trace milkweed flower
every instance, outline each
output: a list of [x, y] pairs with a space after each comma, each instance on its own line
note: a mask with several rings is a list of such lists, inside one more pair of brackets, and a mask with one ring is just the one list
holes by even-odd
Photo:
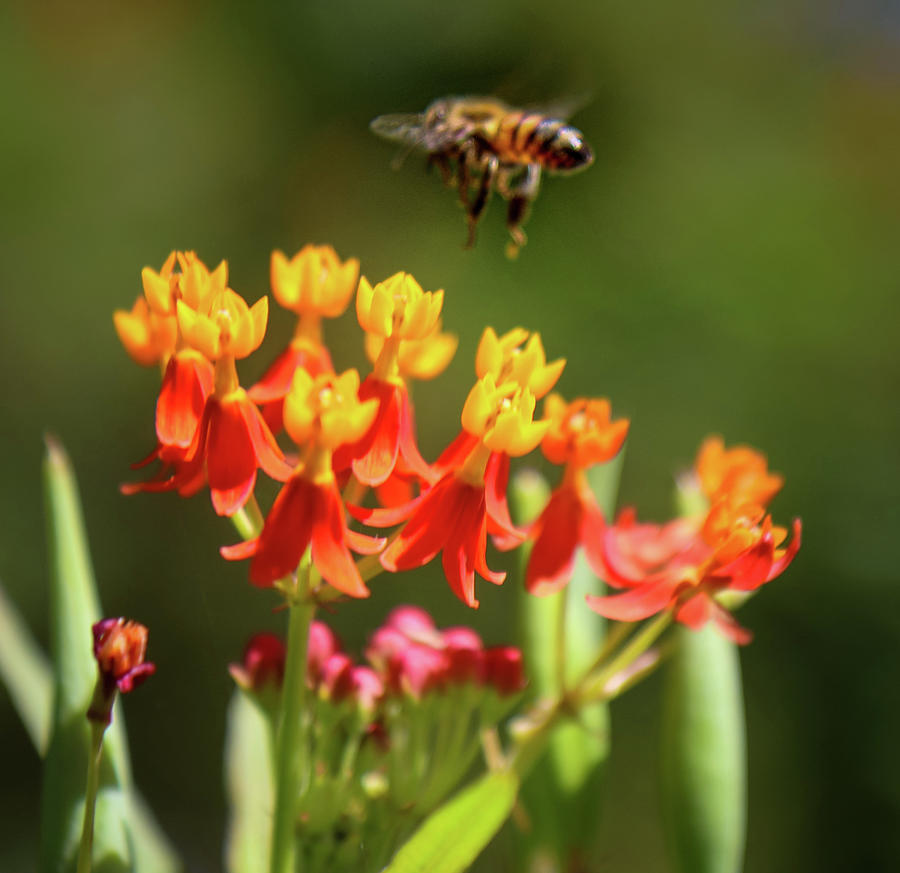
[[215, 362], [212, 391], [205, 397], [200, 418], [188, 448], [176, 463], [174, 473], [166, 479], [147, 482], [133, 489], [152, 491], [178, 490], [183, 496], [194, 494], [208, 481], [213, 509], [220, 515], [232, 515], [241, 508], [253, 492], [258, 468], [280, 482], [287, 479], [291, 470], [260, 413], [238, 381], [235, 361], [248, 356], [259, 346], [265, 333], [268, 308], [265, 296], [251, 307], [232, 289], [225, 287], [214, 291], [208, 299], [200, 296], [200, 309], [189, 306], [186, 296], [175, 300], [180, 335], [187, 346], [203, 359]]
[[281, 306], [297, 315], [294, 334], [288, 346], [274, 361], [259, 381], [248, 390], [249, 397], [259, 405], [266, 421], [273, 433], [277, 433], [283, 428], [282, 409], [284, 399], [290, 389], [294, 371], [300, 366], [313, 376], [334, 371], [330, 355], [322, 337], [322, 319], [339, 317], [347, 307], [358, 280], [359, 264], [357, 259], [341, 261], [331, 246], [304, 245], [290, 260], [283, 252], [276, 250], [271, 255], [270, 280], [274, 297]]
[[384, 485], [395, 471], [409, 482], [416, 478], [425, 483], [432, 483], [436, 478], [420, 454], [415, 437], [414, 418], [405, 378], [432, 379], [447, 366], [456, 348], [456, 338], [440, 331], [440, 318], [444, 291], [425, 292], [411, 275], [400, 272], [372, 287], [365, 277], [360, 279], [356, 302], [357, 318], [367, 336], [366, 347], [373, 362], [373, 371], [362, 384], [359, 397], [364, 400], [375, 399], [378, 403], [378, 413], [369, 430], [355, 443], [345, 446], [335, 454], [335, 469], [339, 472], [350, 470], [361, 483], [375, 487]]
[[766, 457], [750, 446], [741, 445], [726, 449], [721, 436], [710, 436], [701, 445], [695, 463], [694, 472], [702, 492], [711, 503], [726, 497], [733, 502], [743, 502], [766, 506], [781, 489], [785, 479], [779, 474], [769, 472]]
[[[381, 556], [381, 565], [393, 573], [422, 566], [441, 553], [444, 572], [451, 589], [467, 606], [478, 607], [474, 592], [474, 573], [498, 585], [504, 581], [506, 573], [491, 571], [486, 562], [486, 544], [489, 527], [499, 534], [507, 547], [522, 542], [524, 535], [509, 523], [505, 496], [486, 484], [488, 466], [498, 458], [525, 455], [539, 444], [550, 423], [533, 421], [535, 401], [530, 391], [510, 382], [497, 386], [490, 374], [474, 384], [466, 401], [461, 418], [463, 431], [476, 438], [475, 445], [455, 469], [448, 472], [426, 492], [407, 504], [387, 509], [349, 508], [356, 518], [377, 528], [407, 522]], [[494, 475], [491, 483], [506, 483], [502, 475]]]
[[222, 556], [232, 561], [251, 558], [250, 579], [253, 584], [267, 588], [297, 568], [307, 548], [311, 547], [311, 560], [324, 580], [341, 592], [356, 597], [366, 597], [369, 593], [350, 554], [349, 548], [361, 554], [375, 554], [384, 546], [384, 540], [363, 535], [347, 528], [343, 504], [332, 467], [332, 453], [337, 446], [355, 440], [369, 428], [377, 412], [375, 400], [359, 401], [359, 375], [354, 369], [340, 375], [322, 374], [314, 378], [303, 369], [295, 371], [291, 390], [284, 401], [284, 421], [287, 432], [303, 451], [303, 457], [277, 496], [259, 536], [243, 543], [221, 549]]
[[671, 608], [675, 620], [697, 630], [711, 620], [736, 643], [747, 643], [751, 637], [749, 631], [741, 627], [716, 597], [724, 591], [749, 592], [774, 579], [784, 571], [796, 555], [801, 543], [801, 522], [794, 520], [791, 544], [784, 546], [788, 531], [773, 525], [771, 517], [757, 507], [735, 508], [720, 500], [705, 519], [680, 518], [663, 525], [638, 523], [632, 509], [622, 512], [614, 525], [607, 527], [601, 542], [602, 576], [612, 587], [628, 589], [625, 593], [600, 597], [587, 596], [588, 606], [608, 618], [624, 621], [636, 621]]
[[139, 296], [130, 311], [116, 310], [113, 316], [115, 329], [120, 340], [131, 358], [140, 365], [146, 367], [164, 365], [176, 348], [177, 322], [174, 314], [168, 315], [160, 314], [151, 310], [144, 296]]
[[611, 420], [610, 402], [605, 399], [579, 399], [567, 404], [559, 394], [549, 394], [545, 401], [544, 414], [550, 424], [540, 446], [550, 463], [565, 465], [562, 481], [552, 494], [544, 510], [530, 528], [529, 536], [535, 540], [526, 569], [525, 586], [532, 594], [543, 595], [553, 593], [568, 583], [572, 575], [577, 547], [582, 546], [589, 564], [597, 576], [602, 575], [603, 565], [600, 546], [605, 526], [604, 517], [594, 498], [586, 478], [586, 470], [596, 464], [609, 461], [620, 451], [628, 432], [628, 419]]
[[[567, 362], [561, 358], [548, 363], [539, 334], [530, 332], [522, 328], [514, 328], [499, 338], [492, 327], [487, 327], [482, 334], [476, 355], [475, 370], [479, 379], [489, 375], [495, 384], [510, 383], [528, 391], [535, 400], [542, 398], [557, 382]], [[489, 517], [488, 530], [496, 546], [502, 550], [514, 548], [522, 542], [523, 534], [515, 528], [510, 517], [506, 495], [510, 466], [510, 456], [503, 452], [493, 452], [484, 471], [487, 491], [493, 495], [493, 510]], [[431, 466], [436, 476], [440, 477], [462, 465], [478, 444], [479, 437], [464, 428]]]
[[499, 337], [492, 327], [487, 327], [482, 335], [476, 355], [476, 374], [479, 379], [490, 374], [497, 384], [510, 381], [530, 390], [535, 399], [541, 399], [550, 391], [558, 380], [565, 366], [566, 360], [561, 358], [548, 363], [539, 333], [531, 333], [525, 329], [517, 327]]

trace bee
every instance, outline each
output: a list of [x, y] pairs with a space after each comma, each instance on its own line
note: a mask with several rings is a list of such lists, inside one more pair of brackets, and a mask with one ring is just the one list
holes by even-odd
[[553, 174], [567, 174], [586, 168], [593, 162], [593, 154], [580, 131], [555, 115], [514, 108], [494, 97], [444, 97], [431, 103], [423, 113], [382, 115], [375, 118], [369, 126], [379, 136], [405, 144], [407, 148], [402, 157], [416, 149], [428, 152], [428, 164], [438, 167], [446, 185], [457, 187], [461, 204], [466, 212], [469, 232], [466, 247], [474, 245], [477, 224], [494, 189], [508, 203], [506, 224], [511, 237], [507, 250], [507, 255], [514, 258], [527, 239], [522, 227], [538, 191], [543, 170]]

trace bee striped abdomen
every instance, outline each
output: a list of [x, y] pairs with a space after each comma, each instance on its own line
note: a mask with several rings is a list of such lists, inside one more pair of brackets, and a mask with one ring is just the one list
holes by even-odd
[[518, 163], [536, 163], [549, 170], [562, 171], [571, 170], [586, 166], [594, 159], [578, 130], [562, 120], [550, 118], [536, 113], [515, 112], [507, 115], [501, 123], [497, 140], [497, 150], [502, 159]]

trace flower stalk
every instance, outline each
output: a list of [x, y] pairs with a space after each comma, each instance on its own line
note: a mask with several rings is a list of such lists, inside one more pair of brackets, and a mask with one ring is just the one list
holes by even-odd
[[[104, 720], [96, 720], [91, 717], [91, 749], [89, 758], [85, 794], [85, 801], [83, 822], [76, 869], [77, 873], [90, 873], [91, 869], [95, 812], [102, 752], [103, 736], [108, 725], [108, 718]], [[98, 691], [102, 683], [98, 683]]]
[[291, 873], [295, 868], [295, 838], [297, 805], [302, 786], [303, 767], [307, 758], [305, 699], [306, 695], [306, 669], [310, 627], [316, 606], [308, 598], [311, 560], [308, 549], [298, 569], [296, 588], [289, 607], [289, 620], [281, 714], [276, 741], [276, 785], [270, 873]]

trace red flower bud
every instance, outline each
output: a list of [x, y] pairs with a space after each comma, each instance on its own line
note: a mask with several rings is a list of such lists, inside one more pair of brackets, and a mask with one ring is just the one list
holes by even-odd
[[504, 695], [516, 693], [522, 690], [526, 684], [523, 668], [522, 656], [521, 651], [513, 647], [495, 647], [484, 651], [485, 682], [493, 686], [499, 694]]
[[283, 682], [285, 658], [285, 645], [279, 637], [270, 633], [258, 633], [249, 640], [244, 651], [242, 663], [230, 665], [229, 670], [238, 685], [247, 690], [258, 692], [268, 685], [280, 687]]
[[105, 684], [111, 689], [113, 683], [121, 693], [127, 693], [155, 672], [155, 664], [145, 661], [148, 632], [146, 627], [136, 622], [122, 618], [110, 618], [99, 621], [92, 626], [94, 641], [93, 651]]

